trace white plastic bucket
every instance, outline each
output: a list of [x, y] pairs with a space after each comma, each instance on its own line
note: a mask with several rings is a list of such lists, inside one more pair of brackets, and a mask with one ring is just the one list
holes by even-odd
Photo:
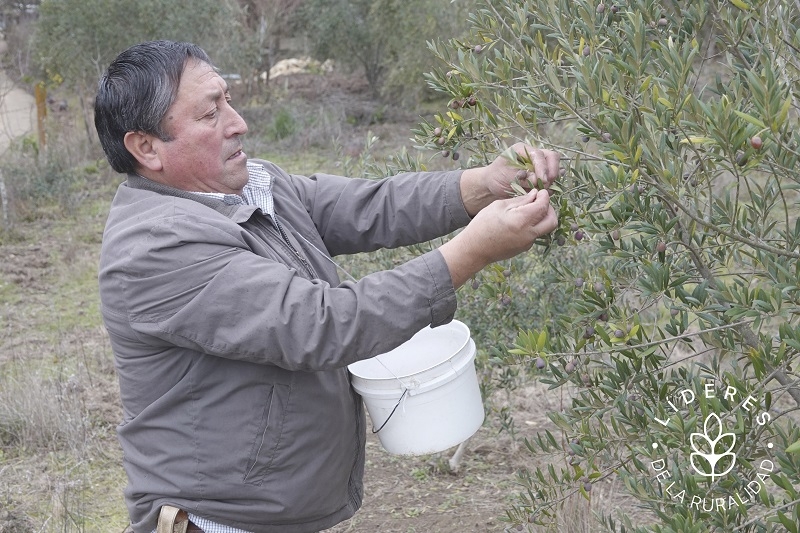
[[476, 350], [467, 325], [455, 320], [443, 326], [423, 329], [408, 341], [392, 351], [348, 365], [353, 387], [363, 398], [374, 428], [383, 447], [390, 453], [404, 455], [422, 455], [441, 452], [466, 440], [480, 428], [484, 419], [484, 409], [474, 365]]

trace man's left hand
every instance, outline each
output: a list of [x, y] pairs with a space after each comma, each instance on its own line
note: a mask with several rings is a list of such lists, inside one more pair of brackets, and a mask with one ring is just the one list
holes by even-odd
[[469, 213], [473, 216], [484, 207], [495, 200], [508, 198], [514, 194], [511, 184], [516, 182], [526, 191], [532, 188], [548, 188], [560, 175], [560, 154], [552, 150], [535, 148], [528, 144], [520, 142], [513, 145], [510, 150], [517, 155], [518, 164], [515, 166], [506, 155], [499, 156], [487, 166], [465, 170], [462, 176], [462, 197]]

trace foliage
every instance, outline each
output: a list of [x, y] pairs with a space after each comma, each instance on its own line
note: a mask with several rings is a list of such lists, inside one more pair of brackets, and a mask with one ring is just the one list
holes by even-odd
[[[665, 2], [642, 0], [607, 4], [586, 0], [492, 0], [472, 14], [470, 38], [429, 46], [446, 67], [430, 74], [430, 86], [451, 96], [449, 108], [419, 127], [416, 139], [427, 148], [470, 153], [469, 165], [482, 162], [518, 138], [555, 148], [564, 154], [567, 173], [552, 193], [560, 215], [560, 229], [542, 243], [550, 248], [552, 280], [569, 294], [569, 311], [552, 323], [524, 327], [498, 364], [537, 376], [552, 387], [575, 391], [569, 408], [549, 414], [555, 429], [525, 442], [533, 455], [551, 464], [519, 475], [523, 492], [507, 516], [514, 524], [557, 524], [559, 506], [573, 493], [591, 499], [592, 486], [614, 478], [640, 508], [600, 509], [599, 524], [611, 531], [796, 531], [800, 518], [800, 462], [787, 448], [800, 438], [795, 412], [800, 402], [797, 368], [799, 351], [800, 223], [797, 210], [798, 125], [800, 10], [797, 3], [704, 0]], [[594, 259], [584, 265], [560, 258], [568, 248], [582, 249]]]
[[40, 7], [35, 36], [35, 47], [38, 53], [38, 60], [46, 80], [57, 85], [64, 82], [84, 95], [93, 90], [99, 78], [112, 59], [124, 49], [138, 42], [155, 39], [170, 39], [194, 42], [209, 51], [217, 65], [223, 68], [236, 51], [239, 15], [238, 6], [232, 2], [213, 0], [145, 0], [134, 2], [122, 0], [44, 0]]
[[91, 159], [89, 147], [81, 137], [69, 136], [64, 135], [52, 125], [53, 136], [46, 150], [42, 151], [36, 139], [32, 136], [27, 136], [16, 139], [2, 157], [3, 175], [10, 194], [11, 201], [9, 217], [13, 219], [28, 220], [72, 215], [79, 209], [81, 204], [89, 195], [94, 193], [101, 178], [99, 174], [98, 161]]
[[297, 129], [297, 125], [295, 119], [289, 110], [285, 108], [281, 108], [272, 118], [270, 130], [270, 136], [277, 140], [283, 139], [293, 134]]
[[422, 81], [422, 73], [432, 66], [431, 58], [423, 43], [429, 39], [459, 34], [464, 18], [473, 1], [451, 3], [444, 0], [431, 1], [421, 0], [308, 0], [303, 4], [301, 26], [308, 36], [319, 59], [331, 58], [347, 66], [362, 68], [374, 95], [387, 91], [392, 99], [407, 100], [417, 96], [417, 80]]

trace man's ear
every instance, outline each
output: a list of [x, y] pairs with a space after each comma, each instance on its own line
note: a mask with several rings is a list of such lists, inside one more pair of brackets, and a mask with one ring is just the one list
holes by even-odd
[[153, 135], [140, 132], [133, 131], [125, 133], [124, 142], [125, 146], [143, 168], [154, 171], [158, 171], [162, 170], [163, 166], [156, 149], [154, 142], [157, 138]]

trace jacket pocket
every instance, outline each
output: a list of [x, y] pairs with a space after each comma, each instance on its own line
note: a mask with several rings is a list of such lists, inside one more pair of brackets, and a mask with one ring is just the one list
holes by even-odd
[[267, 394], [264, 404], [258, 431], [252, 444], [243, 478], [243, 482], [247, 484], [260, 485], [271, 469], [274, 460], [281, 445], [281, 441], [287, 409], [291, 391], [291, 387], [287, 385], [274, 384], [268, 387]]

